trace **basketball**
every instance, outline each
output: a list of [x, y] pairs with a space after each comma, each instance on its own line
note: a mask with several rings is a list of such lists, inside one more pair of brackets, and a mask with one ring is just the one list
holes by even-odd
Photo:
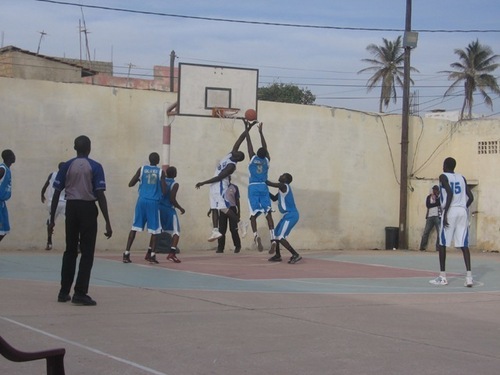
[[255, 121], [257, 118], [257, 114], [255, 110], [253, 109], [247, 109], [245, 113], [245, 119], [249, 121]]

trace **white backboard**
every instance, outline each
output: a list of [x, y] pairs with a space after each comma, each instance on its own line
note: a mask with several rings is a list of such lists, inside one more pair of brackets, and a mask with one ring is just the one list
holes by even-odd
[[212, 117], [212, 108], [236, 108], [241, 109], [237, 116], [243, 116], [247, 109], [257, 109], [258, 70], [223, 66], [204, 65], [183, 63], [179, 63], [179, 83], [177, 113], [178, 115]]

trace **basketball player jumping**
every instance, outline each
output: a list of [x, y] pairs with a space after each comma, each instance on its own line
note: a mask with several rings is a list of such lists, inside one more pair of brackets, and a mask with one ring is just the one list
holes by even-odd
[[210, 205], [213, 228], [212, 233], [208, 240], [210, 242], [217, 240], [222, 236], [219, 230], [219, 211], [223, 212], [238, 223], [238, 228], [241, 233], [241, 237], [245, 237], [248, 223], [243, 223], [233, 211], [229, 210], [229, 203], [225, 199], [225, 194], [229, 184], [228, 176], [234, 173], [236, 169], [236, 164], [244, 160], [245, 156], [243, 152], [238, 150], [251, 128], [245, 124], [245, 129], [236, 141], [230, 153], [229, 153], [220, 160], [217, 166], [213, 177], [207, 180], [197, 183], [195, 187], [198, 189], [203, 185], [210, 184]]
[[[251, 226], [254, 236], [254, 241], [259, 251], [263, 251], [261, 239], [257, 231], [257, 217], [265, 213], [270, 233], [271, 243], [270, 254], [274, 254], [276, 247], [276, 243], [274, 240], [274, 224], [272, 216], [272, 207], [269, 192], [269, 188], [266, 184], [269, 169], [270, 157], [263, 132], [263, 122], [258, 124], [261, 146], [255, 154], [249, 133], [247, 139], [248, 152], [250, 160], [248, 169], [249, 169], [248, 199], [250, 210], [250, 220]], [[247, 120], [243, 120], [248, 128], [249, 124]]]

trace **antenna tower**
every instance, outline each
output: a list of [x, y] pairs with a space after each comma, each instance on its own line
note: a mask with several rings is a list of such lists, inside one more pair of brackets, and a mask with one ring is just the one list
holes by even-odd
[[81, 7], [81, 11], [83, 24], [83, 28], [82, 29], [80, 25], [80, 36], [83, 31], [85, 37], [86, 57], [86, 61], [87, 59], [89, 63], [89, 67], [92, 68], [92, 63], [90, 55], [88, 37], [88, 33], [91, 33], [87, 30], [83, 9], [83, 7]]

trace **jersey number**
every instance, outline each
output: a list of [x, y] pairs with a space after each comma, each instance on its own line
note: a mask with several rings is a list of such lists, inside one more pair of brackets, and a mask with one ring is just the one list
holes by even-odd
[[156, 174], [146, 174], [147, 184], [154, 185], [156, 184], [158, 179]]
[[450, 185], [451, 189], [453, 193], [458, 195], [459, 194], [462, 192], [461, 186], [459, 182], [452, 182]]

